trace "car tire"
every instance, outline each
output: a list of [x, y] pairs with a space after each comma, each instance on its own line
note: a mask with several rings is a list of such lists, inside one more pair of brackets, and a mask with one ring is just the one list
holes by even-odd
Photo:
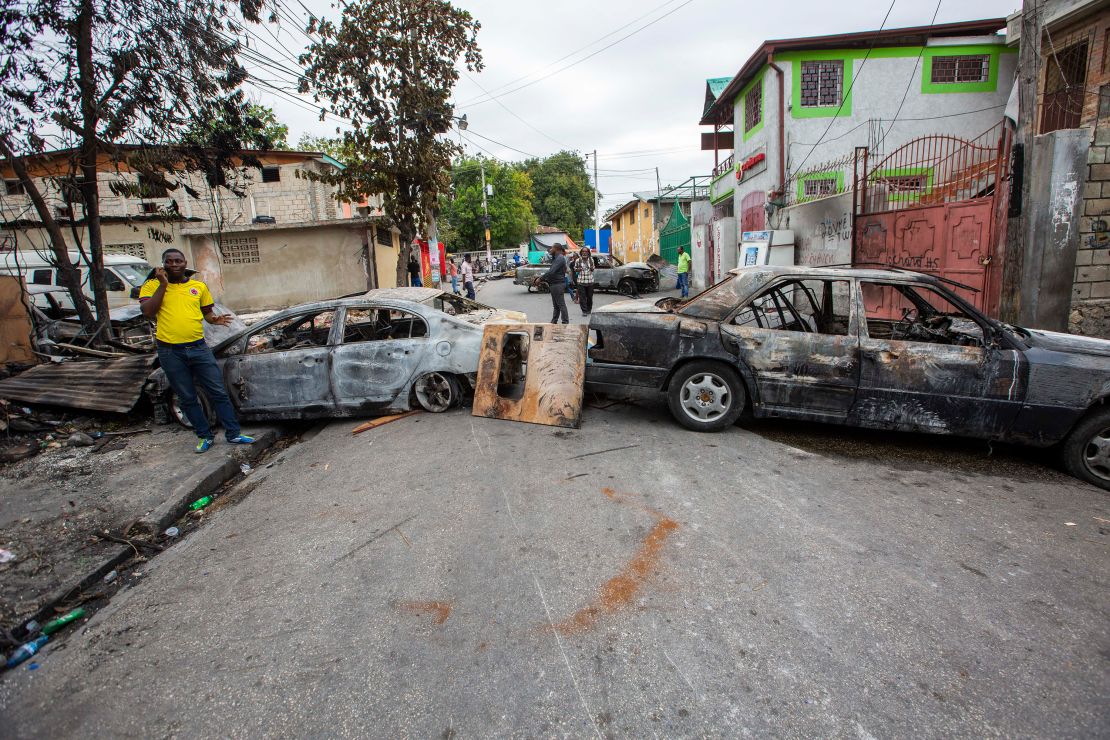
[[734, 424], [746, 406], [747, 396], [744, 385], [736, 371], [721, 363], [712, 361], [695, 361], [681, 367], [671, 378], [668, 390], [668, 405], [675, 420], [688, 429], [701, 432], [718, 432]]
[[636, 294], [635, 284], [631, 278], [624, 278], [619, 281], [617, 288], [619, 293], [622, 295], [631, 297]]
[[434, 413], [444, 412], [457, 405], [461, 397], [461, 390], [457, 380], [450, 373], [430, 372], [419, 377], [413, 385], [413, 392], [420, 407], [426, 411]]
[[[167, 407], [172, 417], [178, 423], [187, 429], [193, 429], [192, 425], [181, 409], [178, 398], [174, 392], [171, 390], [167, 392]], [[202, 410], [209, 422], [210, 427], [214, 428], [217, 422], [217, 418], [212, 405], [203, 390], [198, 389], [197, 394]]]
[[1060, 454], [1064, 468], [1071, 475], [1106, 490], [1110, 490], [1110, 408], [1104, 408], [1090, 414], [1081, 420], [1069, 434], [1060, 447]]

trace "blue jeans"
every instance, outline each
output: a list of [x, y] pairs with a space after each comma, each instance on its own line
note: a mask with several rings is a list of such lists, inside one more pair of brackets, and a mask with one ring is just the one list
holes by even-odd
[[681, 290], [681, 297], [688, 297], [689, 293], [689, 272], [684, 272], [679, 274], [678, 272], [676, 288]]
[[457, 276], [452, 276], [450, 277], [452, 288], [452, 292], [457, 295], [459, 294], [458, 284], [458, 280]]
[[198, 400], [196, 384], [202, 388], [212, 405], [228, 440], [240, 435], [240, 427], [234, 409], [224, 386], [219, 367], [211, 350], [202, 339], [193, 343], [178, 345], [158, 344], [157, 351], [160, 364], [177, 398], [182, 410], [192, 425], [198, 437], [209, 439], [214, 437], [209, 422]]
[[465, 283], [465, 289], [466, 295], [469, 299], [474, 300], [476, 299], [476, 295], [474, 283], [469, 281]]
[[421, 277], [418, 275], [411, 275], [410, 282], [410, 287], [423, 287]]

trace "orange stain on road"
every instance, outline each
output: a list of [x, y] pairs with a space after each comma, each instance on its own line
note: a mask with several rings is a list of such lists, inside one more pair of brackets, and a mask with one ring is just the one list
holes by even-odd
[[397, 608], [417, 614], [427, 614], [432, 615], [434, 624], [441, 625], [447, 620], [451, 613], [453, 607], [449, 602], [435, 601], [413, 601], [409, 602], [402, 602], [397, 605]]

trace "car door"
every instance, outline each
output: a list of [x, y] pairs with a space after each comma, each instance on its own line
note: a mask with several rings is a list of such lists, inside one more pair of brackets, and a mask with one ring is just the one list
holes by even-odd
[[603, 288], [610, 288], [614, 287], [616, 283], [615, 276], [616, 271], [612, 263], [608, 257], [593, 255], [594, 265], [594, 282], [596, 287]]
[[265, 323], [239, 343], [241, 351], [226, 358], [224, 365], [225, 381], [237, 406], [245, 415], [264, 416], [275, 418], [302, 418], [331, 415], [335, 408], [329, 376], [336, 310], [316, 310]]
[[744, 304], [721, 328], [724, 344], [750, 372], [754, 379], [757, 405], [764, 415], [809, 418], [832, 422], [844, 422], [855, 401], [859, 377], [859, 352], [858, 323], [851, 283], [847, 280], [786, 278], [775, 283]]
[[[907, 281], [859, 280], [860, 342], [860, 385], [858, 401], [852, 415], [857, 424], [879, 428], [946, 433], [987, 438], [998, 436], [1010, 427], [1020, 409], [1025, 393], [1026, 364], [1020, 352], [1001, 343], [983, 317], [932, 285]], [[903, 319], [891, 318], [891, 307], [898, 307]]]
[[431, 341], [428, 335], [428, 323], [420, 316], [408, 311], [367, 304], [362, 306], [347, 306], [344, 310], [342, 333], [334, 353], [331, 373], [339, 411], [350, 414], [407, 406], [406, 400], [398, 397], [407, 389], [418, 370], [424, 366]]

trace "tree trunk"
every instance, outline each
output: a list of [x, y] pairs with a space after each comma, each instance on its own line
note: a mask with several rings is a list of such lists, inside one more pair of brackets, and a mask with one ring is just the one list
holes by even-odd
[[9, 162], [36, 210], [49, 238], [61, 285], [68, 290], [82, 325], [89, 332], [95, 331], [96, 323], [82, 289], [80, 274], [69, 258], [68, 249], [61, 227], [54, 218], [49, 206], [27, 169], [23, 158], [15, 156], [9, 147], [0, 141], [0, 151]]
[[102, 340], [112, 338], [103, 262], [103, 239], [100, 220], [97, 169], [98, 148], [97, 137], [98, 112], [97, 107], [97, 87], [93, 57], [93, 43], [92, 32], [94, 8], [94, 0], [81, 0], [77, 21], [76, 48], [78, 72], [78, 82], [81, 100], [82, 122], [82, 139], [80, 144], [79, 165], [81, 176], [80, 186], [83, 198], [90, 256], [90, 283], [93, 289], [99, 335]]
[[399, 247], [397, 267], [397, 287], [408, 286], [408, 261], [409, 257], [412, 252], [412, 244], [416, 235], [414, 226], [410, 223], [403, 223], [398, 226], [400, 232], [399, 239], [400, 243]]

